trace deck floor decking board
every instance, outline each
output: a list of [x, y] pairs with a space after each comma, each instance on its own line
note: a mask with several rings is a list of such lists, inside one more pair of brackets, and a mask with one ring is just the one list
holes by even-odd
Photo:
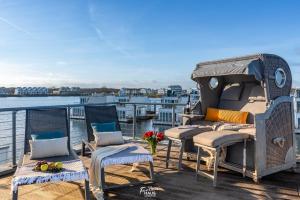
[[[217, 189], [213, 187], [211, 180], [205, 178], [200, 176], [197, 182], [194, 170], [196, 163], [194, 159], [190, 160], [183, 159], [183, 163], [184, 171], [178, 172], [175, 165], [171, 163], [169, 169], [165, 169], [165, 160], [166, 148], [160, 145], [154, 162], [155, 176], [155, 183], [150, 186], [157, 187], [157, 199], [165, 200], [186, 199], [192, 200], [201, 199], [209, 200], [217, 199], [228, 200], [243, 199], [247, 200], [254, 199], [300, 199], [300, 173], [281, 172], [263, 178], [260, 184], [256, 184], [249, 178], [243, 178], [241, 174], [224, 169], [220, 170]], [[84, 188], [83, 182], [76, 182], [72, 183], [41, 184], [28, 186], [21, 186], [19, 192], [19, 199], [22, 200], [56, 199], [69, 200], [84, 199]], [[141, 180], [145, 180], [149, 177], [148, 168], [148, 164], [140, 164], [138, 167], [139, 171], [129, 172], [132, 166], [128, 165], [117, 165], [106, 169], [106, 182], [111, 185], [127, 183], [131, 181]], [[145, 199], [140, 194], [140, 186], [112, 190], [106, 194], [106, 199], [114, 199], [123, 200], [128, 199], [132, 200]], [[11, 176], [4, 176], [0, 178], [0, 199], [10, 199], [10, 182], [12, 177]], [[171, 155], [174, 160], [178, 153], [178, 147], [172, 149]], [[90, 157], [81, 157], [88, 168], [90, 161]], [[204, 166], [200, 166], [204, 169]]]

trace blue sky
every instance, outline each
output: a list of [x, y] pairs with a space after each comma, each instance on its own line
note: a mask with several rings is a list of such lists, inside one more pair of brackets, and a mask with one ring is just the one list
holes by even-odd
[[288, 61], [293, 73], [294, 86], [300, 86], [300, 1], [266, 1], [255, 0], [243, 1], [157, 0], [51, 0], [46, 1], [36, 0], [0, 0], [0, 86], [60, 86], [65, 85], [87, 87], [151, 87], [156, 88], [165, 87], [170, 84], [180, 84], [186, 88], [196, 86], [189, 78], [197, 62], [234, 56], [264, 52], [278, 54]]

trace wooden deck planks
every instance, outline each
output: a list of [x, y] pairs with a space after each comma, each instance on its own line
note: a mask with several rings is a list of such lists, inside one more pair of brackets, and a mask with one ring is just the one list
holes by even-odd
[[[157, 199], [169, 200], [178, 199], [186, 199], [190, 200], [197, 199], [203, 199], [207, 200], [214, 199], [230, 200], [239, 199], [300, 199], [300, 173], [282, 172], [265, 177], [260, 184], [255, 184], [250, 178], [243, 178], [241, 174], [223, 169], [219, 172], [218, 187], [216, 188], [212, 187], [212, 182], [206, 178], [200, 177], [196, 181], [194, 170], [196, 162], [184, 160], [183, 163], [184, 171], [178, 172], [175, 165], [170, 164], [170, 169], [165, 169], [165, 147], [160, 146], [154, 164], [156, 183], [150, 186], [156, 187]], [[73, 183], [43, 184], [28, 186], [21, 186], [19, 192], [19, 200], [60, 199], [67, 200], [84, 199], [83, 182]], [[148, 165], [140, 164], [139, 171], [133, 172], [129, 172], [132, 166], [117, 165], [106, 169], [107, 176], [106, 179], [109, 184], [120, 184], [127, 183], [131, 181], [142, 180], [146, 180], [149, 175], [147, 169]], [[144, 199], [140, 194], [140, 186], [113, 190], [106, 194], [106, 199], [128, 199], [133, 200]], [[10, 186], [11, 176], [0, 177], [0, 199], [10, 199]], [[82, 158], [86, 166], [89, 166], [90, 158]], [[178, 151], [174, 149], [171, 153], [172, 158], [176, 158]]]

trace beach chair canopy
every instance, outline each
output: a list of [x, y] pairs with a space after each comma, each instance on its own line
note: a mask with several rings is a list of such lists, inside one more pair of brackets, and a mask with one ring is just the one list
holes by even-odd
[[194, 80], [201, 77], [223, 76], [228, 75], [252, 75], [256, 78], [255, 79], [259, 81], [263, 80], [263, 70], [264, 68], [260, 60], [257, 56], [254, 56], [250, 57], [243, 57], [234, 59], [230, 59], [217, 61], [205, 62], [197, 64], [197, 66], [192, 75], [192, 79]]
[[[277, 55], [267, 54], [255, 54], [257, 55], [246, 56], [226, 59], [199, 63], [193, 72], [191, 78], [198, 83], [201, 94], [202, 113], [206, 114], [206, 107], [216, 107], [235, 110], [241, 110], [246, 106], [249, 101], [265, 101], [266, 105], [280, 96], [289, 96], [291, 90], [292, 78], [290, 69], [286, 61]], [[257, 107], [252, 105], [251, 109]]]

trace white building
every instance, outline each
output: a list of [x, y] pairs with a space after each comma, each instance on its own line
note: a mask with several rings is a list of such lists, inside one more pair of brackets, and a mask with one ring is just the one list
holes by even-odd
[[138, 96], [142, 95], [139, 88], [121, 88], [119, 92], [119, 95], [122, 96]]
[[17, 87], [15, 90], [14, 94], [17, 95], [48, 95], [48, 88], [44, 87]]
[[200, 91], [196, 88], [190, 88], [187, 92], [190, 96], [190, 100], [192, 105], [199, 101], [200, 97]]
[[163, 88], [161, 88], [157, 90], [157, 94], [160, 95], [166, 95], [167, 91], [167, 89]]
[[144, 96], [148, 95], [152, 93], [152, 90], [149, 88], [121, 88], [119, 91], [119, 95], [122, 96]]
[[182, 87], [179, 85], [172, 85], [168, 86], [167, 96], [168, 95], [169, 96], [178, 96], [182, 94]]
[[[134, 108], [132, 104], [123, 104], [126, 103], [138, 103], [136, 106], [136, 115], [137, 119], [141, 119], [147, 117], [147, 111], [152, 108], [151, 107], [150, 105], [141, 105], [144, 103], [150, 103], [150, 99], [148, 97], [144, 96], [120, 96], [106, 95], [98, 94], [100, 95], [96, 95], [84, 97], [80, 97], [80, 103], [83, 104], [97, 104], [112, 103], [117, 104], [116, 106], [119, 119], [119, 120], [124, 122], [132, 120], [134, 115]], [[72, 108], [71, 114], [73, 118], [79, 118], [81, 119], [85, 117], [84, 111], [84, 107], [74, 107], [76, 108]]]
[[59, 90], [54, 92], [55, 94], [64, 95], [79, 95], [80, 93], [80, 87], [61, 87], [58, 89]]
[[291, 94], [294, 98], [294, 113], [295, 125], [295, 129], [296, 133], [300, 133], [300, 88], [297, 88], [292, 90], [292, 94]]
[[[190, 89], [187, 94], [179, 96], [165, 96], [161, 98], [161, 103], [170, 104], [184, 104], [179, 106], [179, 105], [175, 107], [174, 114], [175, 119], [174, 120], [176, 125], [178, 125], [182, 123], [182, 117], [180, 114], [184, 113], [184, 108], [188, 101], [190, 95], [190, 101], [191, 105], [193, 105], [198, 101], [200, 96], [199, 94], [199, 90], [195, 89]], [[173, 110], [171, 105], [164, 105], [160, 107], [159, 106], [157, 116], [158, 114], [158, 118], [153, 121], [154, 124], [163, 124], [168, 125], [172, 124], [172, 114]]]
[[9, 95], [9, 91], [8, 88], [2, 87], [0, 87], [0, 96], [4, 96]]
[[69, 87], [60, 87], [58, 91], [59, 94], [62, 95], [69, 94], [71, 90]]
[[[117, 100], [118, 98], [119, 103], [129, 102], [131, 103], [139, 103], [136, 105], [136, 116], [137, 118], [141, 118], [146, 117], [147, 113], [147, 111], [151, 109], [151, 106], [147, 105], [143, 105], [139, 104], [140, 103], [150, 103], [150, 99], [148, 97], [142, 96], [131, 96], [133, 97], [128, 98], [130, 97], [123, 98], [125, 97], [116, 97]], [[117, 106], [117, 110], [119, 118], [122, 121], [132, 120], [133, 118], [134, 113], [134, 109], [133, 105], [123, 104], [118, 104]]]
[[[172, 114], [173, 110], [171, 105], [162, 105], [158, 110], [158, 118], [153, 121], [154, 124], [163, 124], [168, 125], [172, 124]], [[170, 104], [175, 104], [179, 103], [182, 104], [186, 104], [188, 100], [188, 97], [182, 97], [170, 96], [166, 96], [161, 98], [161, 103]], [[181, 122], [181, 117], [182, 116], [178, 115], [183, 113], [184, 106], [176, 106], [175, 110], [175, 120], [175, 124], [179, 125]]]
[[72, 87], [71, 86], [70, 91], [73, 92], [79, 93], [80, 91], [80, 87]]

